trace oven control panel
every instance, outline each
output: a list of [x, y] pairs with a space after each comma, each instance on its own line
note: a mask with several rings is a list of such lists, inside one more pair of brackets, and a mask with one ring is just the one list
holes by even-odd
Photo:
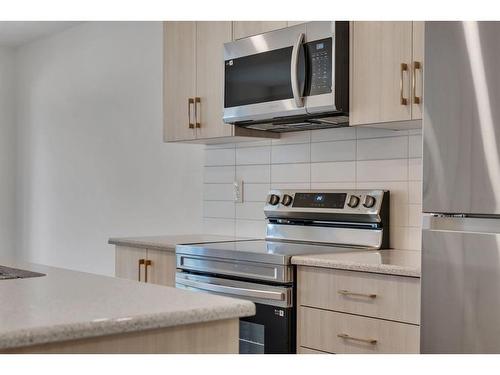
[[267, 197], [265, 211], [298, 212], [304, 211], [309, 212], [326, 213], [331, 212], [339, 214], [378, 214], [384, 202], [388, 197], [389, 192], [382, 190], [326, 190], [322, 191], [316, 190], [300, 191], [278, 190], [271, 190]]

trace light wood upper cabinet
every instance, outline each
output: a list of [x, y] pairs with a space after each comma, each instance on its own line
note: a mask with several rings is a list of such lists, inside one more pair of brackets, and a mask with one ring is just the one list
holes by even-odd
[[413, 24], [413, 36], [412, 51], [413, 55], [412, 68], [412, 119], [422, 119], [423, 103], [423, 91], [424, 47], [424, 41], [425, 21], [415, 21]]
[[196, 97], [196, 22], [164, 22], [164, 123], [164, 141], [174, 141], [191, 140], [196, 138], [196, 131], [194, 127], [194, 102], [190, 104], [188, 99]]
[[259, 34], [278, 29], [287, 27], [287, 21], [233, 21], [233, 37], [235, 40]]
[[197, 57], [196, 72], [197, 82], [196, 97], [200, 99], [196, 103], [196, 121], [199, 125], [197, 136], [199, 138], [210, 138], [228, 136], [232, 136], [232, 125], [226, 124], [222, 121], [224, 104], [223, 97], [224, 65], [222, 60], [224, 55], [223, 48], [224, 43], [232, 41], [232, 22], [197, 22], [196, 29], [196, 49]]
[[120, 246], [116, 246], [115, 255], [115, 276], [121, 278], [144, 282], [169, 286], [175, 286], [176, 259], [174, 251], [166, 251]]
[[373, 123], [411, 120], [410, 85], [411, 80], [412, 42], [412, 22], [353, 22], [351, 39], [352, 43], [351, 66], [351, 92], [350, 125]]

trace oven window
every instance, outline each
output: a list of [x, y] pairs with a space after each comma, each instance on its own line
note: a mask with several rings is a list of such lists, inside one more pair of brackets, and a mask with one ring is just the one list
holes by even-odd
[[240, 320], [240, 325], [239, 352], [242, 354], [264, 354], [265, 350], [265, 326], [261, 324]]
[[[225, 108], [288, 99], [293, 98], [290, 69], [292, 52], [293, 46], [279, 49], [233, 59], [225, 61]], [[299, 81], [304, 81], [305, 71], [304, 53], [302, 51], [299, 61]]]

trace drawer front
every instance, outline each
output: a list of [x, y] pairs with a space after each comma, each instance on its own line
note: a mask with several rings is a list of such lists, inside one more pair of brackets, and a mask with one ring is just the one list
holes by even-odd
[[298, 345], [322, 351], [341, 354], [346, 353], [368, 354], [373, 353], [419, 353], [419, 326], [347, 314], [304, 307], [300, 306], [299, 310], [298, 323]]
[[298, 347], [297, 350], [297, 354], [332, 354], [330, 353], [324, 352], [308, 348], [304, 347]]
[[420, 279], [416, 278], [375, 274], [314, 267], [302, 267], [298, 266], [298, 304], [300, 305], [356, 314], [415, 324], [420, 324]]

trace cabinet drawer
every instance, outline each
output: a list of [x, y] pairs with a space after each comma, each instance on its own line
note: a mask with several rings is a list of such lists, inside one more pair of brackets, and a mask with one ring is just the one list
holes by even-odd
[[420, 279], [416, 278], [375, 274], [314, 267], [298, 267], [298, 304], [301, 305], [386, 319], [415, 324], [420, 324]]
[[419, 353], [419, 326], [341, 313], [310, 308], [300, 306], [299, 310], [298, 325], [298, 345], [332, 353]]

